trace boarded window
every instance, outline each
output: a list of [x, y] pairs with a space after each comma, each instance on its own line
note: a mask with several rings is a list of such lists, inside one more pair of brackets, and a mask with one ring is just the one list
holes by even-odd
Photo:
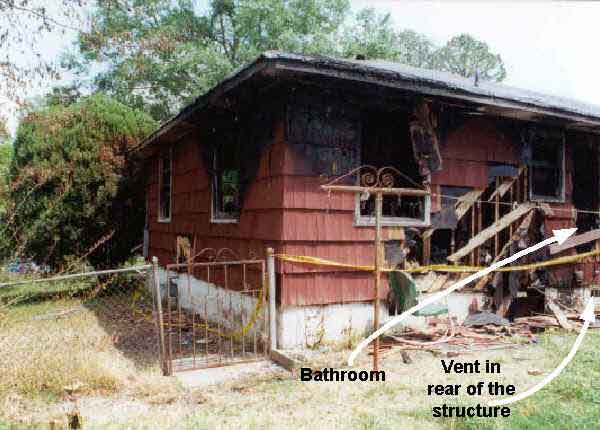
[[303, 95], [297, 94], [294, 99], [287, 107], [287, 137], [295, 157], [294, 174], [335, 176], [344, 174], [359, 165], [360, 153], [360, 121], [353, 107], [335, 100], [331, 97], [320, 95]]
[[537, 141], [532, 144], [531, 179], [531, 190], [533, 198], [544, 199], [562, 199], [563, 195], [564, 171], [563, 164], [564, 152], [564, 144], [561, 142], [543, 142]]
[[170, 149], [161, 154], [159, 161], [159, 221], [164, 222], [170, 221], [171, 215], [171, 204], [172, 182], [172, 150]]
[[239, 219], [240, 209], [240, 177], [241, 173], [240, 164], [240, 150], [238, 142], [227, 142], [231, 144], [215, 146], [213, 150], [212, 191], [212, 221], [218, 221], [234, 222]]

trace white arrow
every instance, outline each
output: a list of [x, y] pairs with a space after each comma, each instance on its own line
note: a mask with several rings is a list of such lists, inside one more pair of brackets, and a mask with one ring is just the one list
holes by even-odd
[[561, 373], [573, 358], [581, 344], [591, 322], [595, 321], [594, 302], [594, 298], [590, 298], [583, 312], [579, 318], [585, 321], [576, 340], [571, 350], [558, 367], [551, 373], [547, 375], [544, 379], [534, 386], [518, 395], [498, 400], [494, 400], [489, 403], [490, 406], [498, 406], [510, 404], [524, 399], [534, 394], [548, 384]]
[[376, 338], [402, 321], [412, 314], [438, 301], [473, 281], [484, 276], [505, 265], [509, 264], [522, 257], [538, 250], [555, 242], [560, 245], [576, 232], [576, 228], [553, 230], [553, 236], [537, 244], [520, 251], [505, 259], [501, 260], [482, 270], [473, 274], [454, 284], [449, 288], [426, 299], [399, 315], [391, 319], [368, 337], [359, 343], [357, 347], [350, 354], [348, 360], [348, 366], [352, 366], [355, 359], [362, 350], [371, 342]]

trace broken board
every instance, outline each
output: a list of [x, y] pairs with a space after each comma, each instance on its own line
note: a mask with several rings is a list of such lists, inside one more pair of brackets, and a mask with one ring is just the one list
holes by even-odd
[[478, 234], [470, 239], [466, 245], [447, 258], [451, 262], [455, 263], [472, 252], [473, 250], [482, 245], [490, 239], [494, 237], [497, 233], [503, 230], [536, 207], [534, 205], [527, 203], [523, 203], [490, 226], [483, 230]]
[[563, 312], [560, 308], [557, 303], [550, 299], [547, 302], [548, 309], [552, 311], [558, 322], [562, 328], [569, 331], [573, 330], [573, 327]]
[[568, 238], [563, 244], [554, 244], [549, 247], [550, 251], [552, 255], [559, 253], [577, 246], [585, 244], [596, 240], [600, 240], [600, 229], [596, 229]]

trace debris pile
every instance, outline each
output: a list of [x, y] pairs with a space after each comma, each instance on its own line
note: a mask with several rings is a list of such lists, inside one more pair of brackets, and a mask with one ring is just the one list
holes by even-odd
[[[566, 313], [559, 311], [557, 315], [539, 315], [517, 318], [512, 322], [495, 314], [488, 312], [481, 312], [469, 315], [462, 324], [458, 325], [453, 317], [435, 317], [429, 318], [427, 328], [423, 329], [408, 329], [400, 333], [384, 337], [380, 343], [380, 354], [384, 355], [400, 349], [403, 353], [403, 361], [408, 362], [404, 357], [404, 351], [410, 350], [429, 351], [435, 354], [440, 354], [450, 357], [493, 350], [518, 348], [522, 345], [539, 342], [535, 334], [544, 332], [546, 328], [553, 327], [571, 330], [578, 330], [583, 325], [576, 312]], [[589, 328], [600, 328], [600, 323], [596, 322]]]

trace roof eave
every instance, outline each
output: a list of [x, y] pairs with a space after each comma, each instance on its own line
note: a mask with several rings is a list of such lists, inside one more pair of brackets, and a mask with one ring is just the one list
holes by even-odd
[[349, 62], [345, 62], [325, 57], [321, 60], [307, 61], [305, 56], [267, 52], [262, 54], [253, 61], [231, 74], [206, 93], [198, 98], [145, 139], [135, 150], [139, 150], [154, 144], [165, 134], [202, 109], [213, 104], [218, 99], [256, 74], [268, 69], [321, 76], [364, 83], [392, 88], [423, 95], [449, 98], [510, 111], [528, 112], [541, 117], [559, 118], [586, 127], [593, 128], [595, 132], [600, 133], [600, 118], [577, 113], [556, 107], [546, 107], [506, 98], [484, 95], [459, 88], [453, 87], [443, 82], [433, 82], [429, 80], [408, 78], [395, 72]]

